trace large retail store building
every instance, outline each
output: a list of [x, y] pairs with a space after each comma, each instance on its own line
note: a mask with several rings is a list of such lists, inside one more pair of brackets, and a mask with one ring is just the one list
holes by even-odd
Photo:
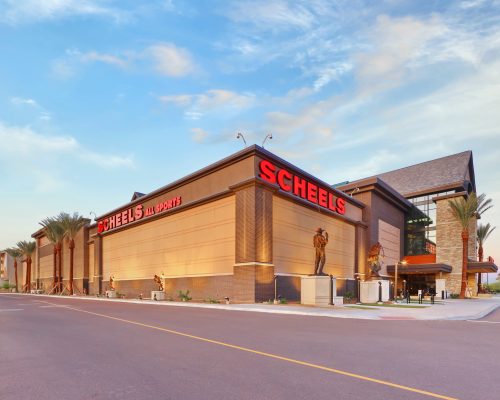
[[[335, 187], [318, 179], [258, 146], [251, 146], [231, 156], [148, 194], [135, 193], [130, 202], [97, 218], [97, 222], [83, 228], [76, 239], [75, 256], [75, 285], [90, 294], [104, 293], [112, 276], [117, 291], [129, 297], [149, 296], [149, 290], [155, 290], [154, 274], [164, 278], [166, 296], [177, 300], [178, 290], [187, 291], [196, 300], [229, 298], [236, 302], [256, 302], [273, 298], [275, 276], [279, 295], [291, 300], [300, 298], [300, 277], [313, 273], [315, 256], [312, 239], [317, 228], [321, 227], [329, 233], [324, 272], [336, 276], [338, 294], [356, 290], [356, 277], [367, 278], [367, 254], [372, 245], [378, 242], [383, 246], [382, 275], [390, 280], [394, 273], [394, 265], [405, 258], [410, 263], [399, 268], [411, 291], [434, 288], [436, 279], [445, 279], [447, 290], [458, 293], [461, 270], [461, 227], [452, 217], [447, 205], [450, 198], [467, 195], [475, 190], [472, 152], [466, 152]], [[53, 282], [53, 248], [42, 229], [32, 234], [38, 244], [32, 277], [34, 285], [47, 290]], [[478, 263], [471, 260], [469, 267], [469, 287], [476, 293], [476, 273], [497, 271], [494, 263]], [[63, 280], [68, 279], [69, 251], [65, 243], [63, 249]], [[470, 257], [475, 255], [475, 224], [471, 226]]]

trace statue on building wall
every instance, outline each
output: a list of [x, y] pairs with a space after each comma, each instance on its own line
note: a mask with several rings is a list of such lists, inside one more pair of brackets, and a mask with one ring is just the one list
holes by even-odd
[[162, 291], [164, 290], [163, 279], [159, 276], [155, 274], [154, 277], [154, 281], [157, 285], [158, 283], [158, 291]]
[[384, 256], [385, 256], [383, 246], [378, 242], [372, 246], [369, 252], [367, 261], [370, 269], [370, 278], [376, 278], [380, 277], [379, 272], [381, 269], [381, 262]]
[[109, 280], [109, 290], [113, 290], [113, 291], [115, 290], [114, 283], [114, 276], [110, 275]]
[[323, 272], [323, 268], [326, 260], [325, 253], [325, 248], [328, 242], [328, 233], [321, 228], [318, 228], [313, 238], [313, 244], [315, 248], [315, 264], [314, 275], [325, 275]]

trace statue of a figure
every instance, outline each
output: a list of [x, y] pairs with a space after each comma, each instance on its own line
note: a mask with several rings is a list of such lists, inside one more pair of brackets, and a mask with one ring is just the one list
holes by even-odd
[[[325, 248], [328, 242], [328, 233], [321, 228], [318, 228], [313, 238], [313, 244], [315, 248], [315, 264], [314, 275], [325, 275], [323, 272], [323, 268], [326, 260], [325, 253]], [[324, 235], [322, 234], [324, 231]]]
[[114, 283], [114, 276], [111, 276], [110, 274], [109, 281], [109, 290], [115, 290]]
[[383, 248], [381, 244], [378, 242], [372, 246], [369, 252], [367, 261], [371, 272], [369, 276], [375, 278], [380, 277], [379, 272], [381, 269], [381, 259], [385, 256]]
[[163, 279], [159, 276], [155, 274], [154, 277], [154, 281], [157, 285], [158, 283], [158, 291], [162, 291], [164, 290]]

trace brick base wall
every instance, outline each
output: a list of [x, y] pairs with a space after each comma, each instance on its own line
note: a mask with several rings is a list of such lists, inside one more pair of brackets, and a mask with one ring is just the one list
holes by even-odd
[[274, 265], [264, 265], [256, 263], [250, 263], [252, 264], [238, 265], [234, 266], [233, 295], [234, 302], [247, 303], [261, 302], [274, 298]]
[[[277, 296], [280, 295], [288, 301], [300, 301], [301, 287], [301, 276], [278, 276], [277, 281]], [[274, 299], [274, 292], [272, 297]]]

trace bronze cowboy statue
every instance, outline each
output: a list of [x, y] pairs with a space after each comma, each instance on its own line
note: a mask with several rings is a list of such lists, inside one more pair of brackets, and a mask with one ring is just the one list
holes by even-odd
[[378, 242], [372, 246], [369, 252], [367, 260], [371, 272], [370, 274], [370, 278], [376, 278], [380, 277], [379, 272], [381, 269], [381, 262], [383, 257], [385, 256], [383, 246]]
[[109, 281], [109, 289], [107, 289], [113, 291], [115, 290], [114, 281], [114, 276], [111, 276], [110, 274]]
[[161, 277], [155, 274], [154, 277], [154, 281], [157, 285], [158, 283], [158, 291], [163, 291], [164, 289], [163, 281]]
[[[328, 242], [328, 233], [321, 228], [318, 228], [313, 238], [313, 244], [315, 248], [315, 264], [314, 275], [327, 275], [323, 273], [323, 268], [325, 264], [326, 259], [325, 254], [325, 248]], [[322, 234], [324, 231], [324, 235]]]

